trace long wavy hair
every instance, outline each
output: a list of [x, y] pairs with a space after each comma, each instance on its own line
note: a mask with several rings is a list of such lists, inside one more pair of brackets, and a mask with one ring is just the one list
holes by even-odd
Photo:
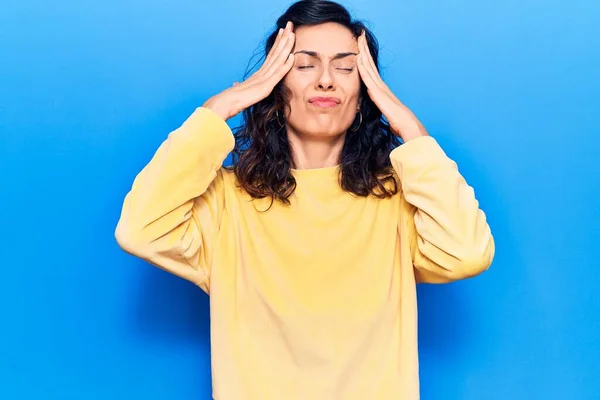
[[[242, 124], [234, 130], [235, 146], [232, 155], [233, 162], [229, 169], [234, 171], [238, 184], [253, 198], [271, 197], [271, 204], [276, 200], [289, 205], [289, 199], [296, 187], [296, 182], [291, 172], [294, 167], [290, 144], [287, 137], [284, 108], [289, 106], [286, 104], [287, 92], [283, 83], [279, 82], [269, 96], [243, 111]], [[398, 190], [398, 184], [395, 180], [389, 157], [390, 152], [402, 143], [392, 132], [381, 112], [369, 97], [366, 87], [361, 79], [360, 96], [360, 111], [362, 115], [362, 123], [358, 114], [346, 135], [339, 160], [340, 172], [339, 183], [343, 189], [356, 195], [365, 197], [371, 195], [381, 198], [392, 197]], [[322, 0], [302, 0], [293, 4], [278, 18], [275, 29], [267, 38], [260, 62], [265, 58], [273, 46], [279, 28], [284, 28], [287, 21], [292, 21], [295, 28], [306, 25], [316, 25], [329, 22], [338, 23], [349, 29], [357, 39], [364, 30], [371, 54], [379, 71], [379, 46], [373, 33], [360, 21], [353, 20], [347, 9], [341, 5], [332, 1]], [[250, 74], [247, 70], [245, 77]]]

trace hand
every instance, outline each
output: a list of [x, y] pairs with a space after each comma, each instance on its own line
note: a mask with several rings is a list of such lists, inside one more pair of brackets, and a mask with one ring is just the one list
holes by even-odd
[[295, 35], [293, 31], [293, 24], [289, 21], [284, 30], [280, 29], [277, 37], [261, 68], [243, 83], [236, 83], [231, 87], [207, 100], [203, 106], [211, 109], [221, 116], [225, 120], [229, 119], [249, 107], [267, 97], [280, 80], [287, 74], [294, 64], [294, 56], [291, 52], [295, 41]]
[[384, 83], [379, 74], [372, 57], [363, 31], [358, 40], [359, 55], [357, 57], [357, 65], [359, 73], [368, 90], [369, 96], [382, 113], [387, 119], [394, 134], [402, 138], [404, 142], [419, 136], [428, 136], [427, 132], [415, 115], [392, 93], [388, 86]]

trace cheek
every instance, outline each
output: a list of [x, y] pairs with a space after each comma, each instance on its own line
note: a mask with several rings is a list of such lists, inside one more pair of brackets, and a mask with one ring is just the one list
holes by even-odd
[[309, 87], [309, 82], [303, 82], [307, 79], [301, 79], [294, 77], [294, 79], [290, 79], [286, 85], [288, 90], [287, 101], [289, 108], [286, 108], [286, 118], [291, 121], [297, 123], [306, 119], [306, 117], [309, 112], [305, 103]]
[[354, 112], [357, 112], [359, 107], [360, 94], [360, 90], [359, 85], [349, 85], [351, 86], [347, 87], [345, 93], [347, 93], [346, 101], [349, 109]]
[[356, 72], [356, 75], [349, 77], [348, 78], [344, 83], [344, 88], [346, 93], [350, 94], [352, 94], [348, 96], [354, 99], [358, 99], [360, 92], [360, 78]]
[[299, 74], [292, 70], [284, 79], [284, 84], [288, 89], [290, 98], [288, 99], [290, 103], [295, 101], [302, 100], [307, 89], [310, 85], [310, 78], [305, 75]]

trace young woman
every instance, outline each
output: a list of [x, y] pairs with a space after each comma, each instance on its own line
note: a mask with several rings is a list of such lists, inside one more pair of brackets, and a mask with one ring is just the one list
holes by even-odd
[[[123, 249], [210, 292], [214, 398], [220, 400], [374, 400], [415, 399], [419, 398], [416, 282], [443, 283], [475, 276], [490, 267], [495, 249], [490, 229], [474, 195], [457, 168], [409, 109], [390, 90], [379, 76], [377, 43], [372, 33], [335, 2], [308, 0], [295, 3], [277, 20], [277, 28], [267, 40], [264, 65], [248, 79], [216, 95], [197, 108], [181, 126], [170, 133], [147, 166], [138, 175], [125, 199], [115, 236]], [[234, 134], [225, 121], [243, 111], [244, 123]], [[233, 151], [233, 167], [222, 167], [225, 157]]]

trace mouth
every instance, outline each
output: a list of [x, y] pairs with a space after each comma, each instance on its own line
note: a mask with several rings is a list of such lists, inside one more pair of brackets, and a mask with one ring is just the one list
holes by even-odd
[[339, 98], [333, 97], [313, 97], [309, 99], [309, 103], [317, 107], [326, 108], [332, 108], [337, 106], [340, 105], [341, 101]]

